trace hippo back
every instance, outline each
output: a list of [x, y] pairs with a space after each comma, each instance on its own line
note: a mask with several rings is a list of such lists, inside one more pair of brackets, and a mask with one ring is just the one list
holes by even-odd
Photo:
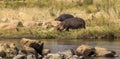
[[78, 18], [77, 17], [73, 18], [69, 18], [68, 20], [64, 20], [61, 24], [65, 27], [68, 27], [72, 29], [85, 28], [85, 22], [82, 18]]
[[57, 21], [61, 21], [61, 22], [67, 19], [68, 21], [70, 17], [71, 18], [74, 18], [74, 16], [69, 14], [62, 14], [58, 17], [54, 19]]

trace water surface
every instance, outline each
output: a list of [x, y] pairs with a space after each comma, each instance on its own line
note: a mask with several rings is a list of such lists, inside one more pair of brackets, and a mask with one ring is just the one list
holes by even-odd
[[[87, 45], [94, 46], [92, 47], [98, 46], [112, 50], [116, 51], [119, 56], [120, 56], [120, 39], [111, 40], [103, 39], [98, 39], [100, 40], [96, 39], [92, 40], [86, 39], [88, 40], [84, 39], [78, 39], [80, 40], [76, 39], [67, 40], [69, 39], [66, 40], [64, 39], [65, 40], [61, 39], [57, 40], [59, 39], [38, 39], [45, 43], [44, 49], [45, 48], [46, 48], [50, 49], [52, 53], [55, 53], [59, 51], [62, 51], [70, 49], [74, 49], [74, 50], [79, 46], [85, 44], [83, 45]], [[0, 43], [7, 43], [5, 42], [9, 43], [13, 42], [16, 43], [20, 48], [20, 43], [19, 45], [20, 39], [0, 39]], [[120, 59], [120, 57], [112, 58], [106, 58], [100, 57], [98, 58], [94, 58], [97, 59]]]

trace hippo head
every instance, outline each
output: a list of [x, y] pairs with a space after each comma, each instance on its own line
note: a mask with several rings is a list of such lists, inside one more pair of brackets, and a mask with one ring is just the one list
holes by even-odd
[[64, 30], [64, 26], [60, 24], [58, 24], [56, 28], [58, 31], [63, 31]]
[[57, 21], [61, 21], [61, 22], [69, 18], [73, 18], [75, 16], [68, 14], [62, 14], [58, 17], [54, 19]]

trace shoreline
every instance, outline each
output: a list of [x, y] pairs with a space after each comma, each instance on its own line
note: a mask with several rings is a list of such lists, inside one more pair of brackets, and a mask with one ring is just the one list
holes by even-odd
[[24, 35], [22, 36], [0, 36], [0, 39], [20, 39], [24, 38], [37, 39], [119, 39], [120, 37], [116, 37], [113, 35], [108, 35], [94, 36], [88, 36], [84, 37], [84, 36], [73, 38], [64, 37], [60, 36], [52, 36], [51, 38], [45, 37], [41, 37], [33, 35]]

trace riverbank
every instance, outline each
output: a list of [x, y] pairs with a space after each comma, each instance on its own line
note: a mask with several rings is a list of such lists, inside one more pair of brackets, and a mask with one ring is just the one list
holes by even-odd
[[26, 29], [19, 29], [19, 31], [17, 32], [4, 32], [3, 30], [3, 32], [0, 37], [0, 38], [9, 39], [15, 39], [28, 38], [43, 39], [115, 39], [120, 38], [119, 33], [118, 31], [117, 33], [118, 30], [114, 28], [114, 31], [112, 28], [112, 30], [108, 28], [93, 27], [89, 28], [83, 29], [74, 30], [66, 31], [61, 32], [54, 30], [49, 31], [49, 29], [38, 29], [40, 28], [36, 29], [32, 29], [29, 31], [28, 32], [29, 29], [24, 30]]
[[[87, 1], [73, 1], [72, 3], [69, 1], [60, 1], [54, 0], [56, 1], [40, 0], [42, 1], [37, 0], [35, 1], [22, 1], [24, 2], [16, 1], [10, 1], [4, 2], [1, 4], [0, 5], [0, 38], [21, 38], [25, 37], [27, 38], [31, 38], [48, 39], [109, 39], [120, 38], [120, 12], [119, 5], [118, 1], [112, 1], [112, 0], [108, 2], [108, 1], [101, 0], [97, 1], [93, 0]], [[56, 31], [55, 26], [60, 22], [55, 21], [54, 19], [61, 14], [64, 14], [62, 13], [66, 13], [76, 16], [74, 17], [79, 17], [84, 19], [86, 23], [86, 29], [70, 30], [69, 32], [65, 31], [61, 32]], [[52, 2], [57, 2], [55, 3]], [[103, 2], [105, 3], [102, 3]], [[112, 7], [109, 7], [110, 6]]]

